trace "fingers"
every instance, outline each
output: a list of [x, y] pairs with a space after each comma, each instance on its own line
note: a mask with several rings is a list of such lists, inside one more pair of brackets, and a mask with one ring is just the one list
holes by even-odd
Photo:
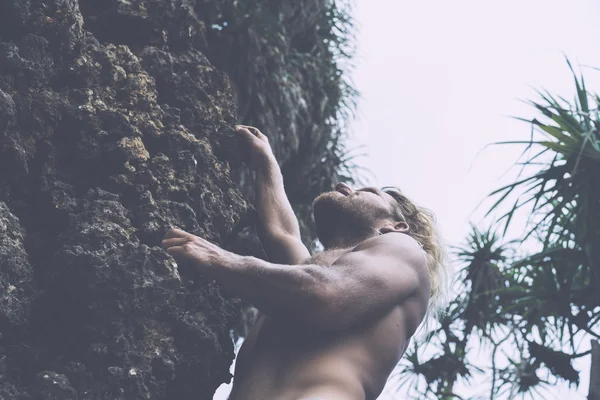
[[247, 129], [248, 129], [256, 136], [260, 138], [262, 138], [266, 137], [261, 131], [254, 127], [252, 127], [248, 126]]
[[241, 126], [237, 126], [239, 127], [236, 127], [236, 133], [238, 133], [244, 141], [251, 145], [257, 138], [249, 129]]
[[180, 229], [176, 228], [173, 228], [167, 232], [163, 239], [163, 240], [173, 238], [188, 238], [194, 235], [192, 235]]
[[171, 247], [177, 246], [181, 246], [189, 242], [189, 238], [183, 238], [180, 237], [176, 238], [162, 239], [161, 245], [163, 249], [167, 249]]
[[250, 134], [261, 139], [265, 139], [267, 137], [261, 131], [256, 128], [251, 126], [241, 125], [237, 125], [236, 127], [236, 131], [242, 133]]

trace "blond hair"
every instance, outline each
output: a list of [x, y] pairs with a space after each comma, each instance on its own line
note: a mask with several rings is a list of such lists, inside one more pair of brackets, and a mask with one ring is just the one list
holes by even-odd
[[444, 242], [438, 230], [435, 216], [430, 210], [416, 205], [396, 187], [386, 187], [382, 189], [397, 201], [397, 206], [394, 211], [397, 219], [406, 223], [409, 228], [407, 234], [417, 241], [425, 252], [429, 274], [431, 292], [426, 314], [421, 326], [429, 329], [432, 320], [440, 320], [443, 316], [450, 299], [450, 291], [453, 274], [452, 268], [447, 259]]

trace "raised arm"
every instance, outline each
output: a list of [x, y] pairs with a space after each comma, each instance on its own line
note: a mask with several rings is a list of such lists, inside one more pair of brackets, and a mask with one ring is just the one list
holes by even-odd
[[251, 153], [251, 164], [256, 174], [256, 207], [259, 218], [258, 235], [270, 261], [277, 263], [286, 264], [297, 264], [311, 256], [301, 240], [299, 225], [297, 219], [285, 192], [281, 171], [265, 135], [255, 128], [246, 126], [238, 126], [236, 130], [247, 144]]
[[332, 266], [310, 265], [299, 265], [294, 268], [287, 268], [252, 257], [245, 257], [228, 252], [205, 240], [180, 230], [169, 231], [162, 246], [175, 257], [191, 260], [200, 272], [229, 288], [233, 294], [247, 301], [267, 315], [295, 322], [321, 330], [343, 330], [361, 323], [374, 316], [390, 311], [410, 297], [418, 296], [425, 311], [429, 295], [429, 277], [424, 254], [416, 241], [403, 233], [391, 233], [366, 240], [349, 253], [339, 258]]

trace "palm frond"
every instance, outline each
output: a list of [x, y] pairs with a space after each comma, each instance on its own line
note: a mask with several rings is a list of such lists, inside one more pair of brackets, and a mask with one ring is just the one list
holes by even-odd
[[[562, 98], [557, 98], [546, 91], [537, 91], [542, 101], [531, 101], [531, 105], [542, 114], [542, 118], [534, 118], [530, 122], [537, 133], [545, 138], [538, 140], [502, 142], [513, 144], [525, 145], [527, 149], [535, 146], [540, 150], [521, 165], [525, 168], [531, 167], [537, 171], [491, 193], [490, 197], [496, 199], [488, 211], [488, 215], [516, 195], [518, 199], [512, 200], [506, 212], [501, 217], [505, 222], [504, 233], [512, 221], [513, 216], [519, 209], [528, 212], [529, 226], [525, 239], [534, 234], [541, 236], [545, 249], [557, 241], [575, 241], [587, 253], [587, 266], [593, 269], [596, 283], [600, 285], [600, 250], [596, 246], [582, 245], [586, 243], [600, 242], [600, 209], [598, 201], [600, 197], [600, 134], [598, 129], [600, 125], [599, 96], [588, 93], [583, 76], [578, 77], [571, 63], [566, 60], [574, 78], [576, 95], [573, 105]], [[555, 155], [549, 160], [540, 164], [539, 156], [546, 153]]]

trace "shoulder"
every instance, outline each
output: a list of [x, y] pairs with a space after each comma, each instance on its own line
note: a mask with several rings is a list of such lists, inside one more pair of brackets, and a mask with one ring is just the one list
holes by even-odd
[[424, 259], [424, 252], [420, 244], [413, 238], [407, 234], [398, 232], [399, 233], [389, 233], [370, 238], [362, 242], [351, 251], [378, 250], [384, 250], [398, 256], [414, 256], [415, 258]]
[[389, 233], [378, 236], [365, 240], [355, 247], [352, 251], [362, 251], [378, 253], [383, 256], [391, 257], [396, 259], [404, 265], [415, 269], [419, 274], [428, 273], [427, 260], [426, 255], [420, 244], [413, 238], [407, 234], [403, 233]]

